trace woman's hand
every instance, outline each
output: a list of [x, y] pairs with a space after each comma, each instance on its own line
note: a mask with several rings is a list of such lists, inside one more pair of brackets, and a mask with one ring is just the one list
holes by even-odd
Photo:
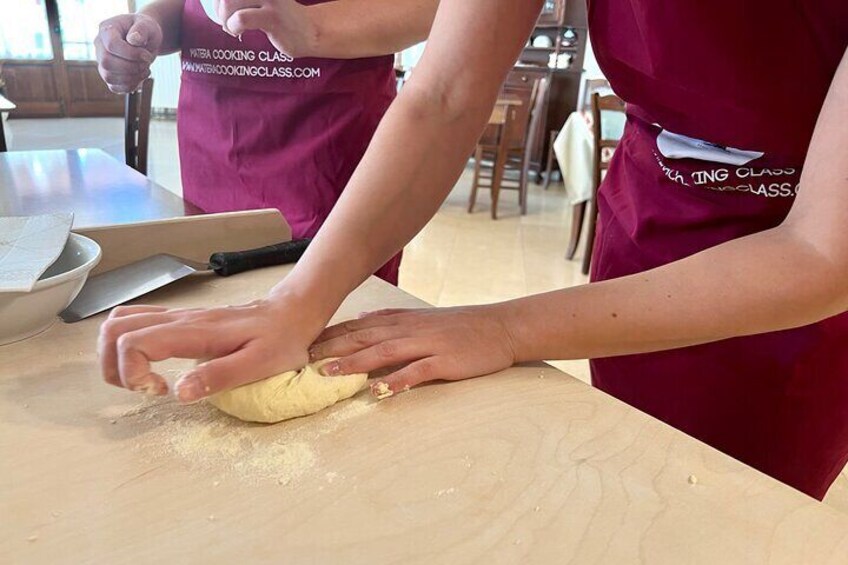
[[[403, 366], [376, 383], [384, 382], [392, 393], [399, 392], [422, 383], [435, 380], [459, 380], [493, 373], [512, 366], [516, 360], [510, 333], [505, 323], [501, 305], [415, 310], [386, 310], [365, 315], [357, 320], [349, 321], [329, 328], [322, 333], [310, 349], [310, 358], [317, 359], [340, 357], [336, 361], [325, 366], [324, 371], [328, 376], [374, 371], [381, 368]], [[376, 394], [388, 393], [384, 387], [379, 388], [371, 387]]]
[[162, 28], [156, 20], [144, 14], [125, 14], [108, 19], [100, 24], [99, 32], [94, 42], [99, 73], [113, 93], [124, 94], [134, 91], [150, 74], [150, 65], [158, 54], [163, 42]]
[[[176, 396], [183, 403], [193, 402], [220, 391], [265, 378], [284, 371], [302, 368], [308, 362], [307, 347], [324, 326], [299, 317], [297, 307], [287, 307], [279, 301], [261, 300], [244, 305], [203, 309], [170, 309], [154, 306], [129, 306], [115, 308], [101, 327], [98, 345], [102, 374], [108, 384], [162, 396], [168, 392], [167, 381], [151, 370], [151, 363], [171, 358], [210, 359], [182, 376], [175, 385]], [[316, 327], [311, 334], [307, 327]]]
[[217, 0], [217, 13], [225, 31], [237, 37], [250, 30], [263, 31], [277, 49], [293, 58], [312, 57], [347, 59], [378, 56], [396, 53], [427, 38], [440, 0], [346, 0], [342, 2], [320, 2], [316, 4], [304, 5], [294, 0]]
[[312, 53], [317, 39], [317, 28], [307, 12], [307, 7], [293, 0], [218, 0], [217, 8], [218, 16], [224, 22], [223, 29], [235, 37], [251, 30], [259, 30], [265, 33], [276, 49], [292, 57], [299, 57]]

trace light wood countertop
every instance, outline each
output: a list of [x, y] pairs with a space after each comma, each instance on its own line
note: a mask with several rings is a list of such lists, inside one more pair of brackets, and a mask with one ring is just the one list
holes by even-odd
[[[100, 316], [72, 325], [57, 324], [37, 338], [0, 348], [0, 552], [7, 563], [99, 562], [104, 563], [565, 563], [844, 563], [848, 552], [848, 518], [547, 365], [517, 367], [487, 378], [426, 386], [378, 403], [363, 395], [312, 416], [271, 426], [246, 425], [231, 420], [203, 404], [184, 409], [168, 402], [148, 401], [100, 382], [94, 348]], [[238, 303], [262, 296], [289, 268], [282, 266], [225, 279], [210, 277], [181, 281], [148, 297], [144, 302], [184, 306]], [[421, 302], [374, 278], [347, 299], [337, 319], [375, 308], [418, 306]], [[165, 365], [163, 371], [186, 365], [180, 362]]]

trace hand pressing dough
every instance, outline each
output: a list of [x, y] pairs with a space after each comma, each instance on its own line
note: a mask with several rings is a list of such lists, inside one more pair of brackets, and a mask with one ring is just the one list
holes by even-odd
[[320, 374], [318, 369], [332, 360], [328, 359], [308, 365], [299, 371], [290, 371], [213, 395], [208, 399], [210, 403], [219, 409], [239, 419], [252, 422], [273, 423], [288, 419], [312, 414], [354, 395], [361, 389], [367, 380], [368, 374], [356, 374], [341, 376], [327, 377]]

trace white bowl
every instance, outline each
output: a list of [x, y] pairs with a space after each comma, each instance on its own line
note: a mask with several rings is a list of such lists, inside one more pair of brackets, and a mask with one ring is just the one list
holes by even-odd
[[80, 291], [90, 272], [101, 260], [101, 251], [99, 245], [90, 239], [72, 232], [60, 256], [44, 273], [29, 292], [0, 292], [0, 346], [33, 336], [49, 328], [56, 319], [58, 314], [70, 304]]

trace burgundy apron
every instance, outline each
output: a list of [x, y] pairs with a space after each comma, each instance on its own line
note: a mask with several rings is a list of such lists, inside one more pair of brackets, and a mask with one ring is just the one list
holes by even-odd
[[[204, 13], [200, 0], [186, 0], [182, 23], [182, 79], [178, 115], [178, 132], [184, 197], [207, 213], [275, 207], [285, 216], [296, 238], [314, 236], [330, 212], [363, 155], [380, 120], [394, 98], [396, 89], [391, 57], [345, 60], [306, 58], [293, 60], [277, 52], [264, 33], [255, 31], [244, 34], [241, 41], [228, 35]], [[399, 254], [376, 274], [396, 285], [400, 260]]]
[[[627, 102], [628, 123], [598, 196], [599, 222], [591, 279], [606, 280], [654, 268], [719, 244], [780, 225], [793, 204], [802, 165], [820, 107], [848, 41], [848, 3], [844, 0], [713, 0], [709, 2], [669, 2], [661, 0], [590, 0], [590, 31], [598, 60], [616, 93]], [[844, 314], [810, 326], [663, 352], [592, 360], [593, 383], [601, 389], [748, 464], [820, 500], [848, 461], [848, 316]]]

